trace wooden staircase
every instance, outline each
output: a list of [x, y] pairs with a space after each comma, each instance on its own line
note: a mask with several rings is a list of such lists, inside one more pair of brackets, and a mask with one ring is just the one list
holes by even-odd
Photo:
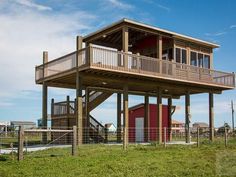
[[[54, 100], [52, 100], [51, 107], [52, 128], [53, 129], [61, 128], [68, 129], [75, 125], [76, 125], [76, 101], [70, 101], [68, 97], [67, 96], [67, 101], [60, 102], [54, 103]], [[89, 127], [84, 128], [87, 129], [89, 138], [87, 141], [96, 143], [103, 142], [105, 142], [105, 128], [100, 122], [96, 120], [93, 116], [89, 115]], [[106, 92], [91, 91], [89, 92], [88, 109], [89, 113], [102, 103], [108, 98], [112, 95], [112, 93]], [[86, 109], [85, 104], [85, 95], [83, 95], [83, 113], [85, 113]], [[86, 119], [84, 114], [83, 114], [84, 120]], [[55, 134], [53, 137], [56, 138]]]

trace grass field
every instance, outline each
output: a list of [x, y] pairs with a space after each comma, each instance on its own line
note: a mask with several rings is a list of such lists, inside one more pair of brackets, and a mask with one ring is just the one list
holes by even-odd
[[228, 176], [236, 176], [236, 143], [232, 142], [226, 149], [222, 143], [212, 144], [202, 144], [200, 148], [197, 148], [196, 145], [188, 146], [184, 146], [176, 145], [165, 148], [162, 146], [155, 147], [154, 145], [143, 146], [139, 145], [135, 146], [129, 146], [128, 151], [123, 151], [121, 146], [96, 145], [84, 146], [79, 149], [78, 155], [74, 157], [70, 156], [70, 148], [66, 149], [53, 149], [37, 152], [30, 153], [26, 155], [24, 160], [20, 162], [13, 160], [11, 155], [0, 156], [0, 177], [15, 177], [19, 176], [26, 177], [28, 176], [33, 177], [41, 176], [43, 177], [82, 176], [134, 176], [138, 177], [147, 176], [199, 176], [206, 176], [206, 177], [223, 175]]

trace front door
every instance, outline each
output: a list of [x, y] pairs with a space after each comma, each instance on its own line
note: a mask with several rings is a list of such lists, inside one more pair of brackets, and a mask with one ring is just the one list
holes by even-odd
[[144, 118], [142, 117], [138, 118], [136, 118], [135, 121], [135, 142], [143, 142], [144, 140]]

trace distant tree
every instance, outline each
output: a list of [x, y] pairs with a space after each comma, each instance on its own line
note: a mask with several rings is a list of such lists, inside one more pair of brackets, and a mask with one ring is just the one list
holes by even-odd
[[231, 128], [228, 123], [225, 123], [224, 126], [220, 127], [217, 132], [218, 133], [223, 134], [225, 131], [225, 126], [228, 133], [229, 132]]

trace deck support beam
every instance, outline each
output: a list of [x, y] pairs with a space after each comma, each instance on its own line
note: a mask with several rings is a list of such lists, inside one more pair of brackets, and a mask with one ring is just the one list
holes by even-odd
[[147, 95], [145, 95], [145, 101], [144, 99], [145, 104], [144, 102], [145, 106], [145, 110], [144, 121], [144, 136], [145, 142], [149, 142], [149, 137], [150, 139], [149, 134], [149, 130], [150, 132], [149, 127], [150, 127], [149, 124], [149, 120], [150, 122], [149, 117], [150, 112], [149, 103], [149, 96]]
[[157, 90], [157, 138], [158, 144], [161, 144], [162, 142], [162, 91], [159, 87]]
[[209, 135], [209, 139], [210, 141], [214, 141], [214, 98], [213, 93], [209, 93], [209, 133], [210, 131]]
[[[43, 82], [42, 89], [42, 125], [43, 129], [47, 129], [47, 110], [48, 94], [48, 88], [45, 82]], [[47, 63], [48, 61], [48, 53], [49, 52], [45, 51], [43, 53], [43, 64]], [[45, 145], [47, 142], [47, 133], [43, 133], [42, 136], [42, 141]], [[47, 67], [46, 69], [44, 65], [43, 72], [43, 73], [44, 78], [47, 74]]]
[[128, 56], [127, 54], [129, 49], [128, 48], [129, 42], [129, 38], [128, 27], [126, 26], [125, 25], [122, 29], [122, 49], [124, 53], [125, 51], [126, 55], [124, 55], [124, 68], [127, 69], [128, 69]]
[[80, 75], [79, 76], [79, 72], [77, 72], [76, 79], [76, 89], [77, 105], [76, 103], [77, 108], [76, 111], [77, 109], [76, 115], [77, 113], [76, 120], [76, 126], [78, 127], [77, 140], [77, 144], [80, 145], [83, 143], [83, 108], [82, 91], [82, 79]]
[[121, 93], [117, 93], [117, 143], [120, 143], [121, 141]]
[[124, 120], [123, 122], [124, 126], [123, 135], [124, 136], [123, 139], [123, 146], [124, 150], [126, 150], [128, 145], [128, 138], [129, 122], [129, 117], [128, 102], [128, 86], [124, 86], [123, 91], [123, 116]]
[[190, 143], [190, 94], [188, 90], [185, 96], [185, 139], [186, 143]]
[[168, 124], [169, 122], [167, 131], [169, 135], [169, 141], [172, 141], [172, 113], [171, 115], [172, 111], [172, 98], [170, 98], [172, 97], [168, 98]]

